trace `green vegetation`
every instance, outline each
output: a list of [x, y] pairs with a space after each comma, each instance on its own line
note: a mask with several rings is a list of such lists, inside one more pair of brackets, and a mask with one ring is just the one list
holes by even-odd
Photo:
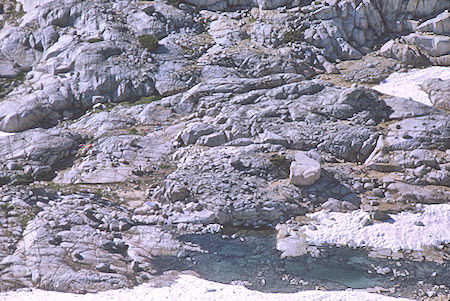
[[171, 0], [167, 1], [170, 2], [168, 3], [174, 7], [178, 8], [178, 7], [181, 2], [180, 0]]
[[302, 38], [302, 32], [299, 30], [292, 30], [290, 31], [286, 31], [283, 35], [283, 42], [285, 43], [292, 42], [292, 43], [300, 41]]
[[[29, 221], [30, 221], [35, 217], [37, 212], [26, 212], [26, 213], [21, 215], [20, 222], [21, 226], [23, 231], [26, 227]], [[36, 211], [36, 208], [35, 210], [32, 211]]]
[[250, 16], [249, 19], [249, 23], [253, 23], [257, 21], [256, 18], [255, 18], [252, 16]]
[[109, 112], [114, 108], [115, 108], [116, 105], [117, 107], [117, 103], [105, 103], [104, 106], [106, 107], [102, 108], [104, 109], [98, 108], [92, 111], [93, 114], [101, 112]]
[[139, 42], [141, 46], [151, 52], [154, 52], [157, 48], [159, 39], [154, 35], [142, 35], [138, 37]]
[[33, 182], [33, 178], [31, 174], [25, 174], [21, 175], [18, 175], [14, 182], [15, 185], [27, 185]]
[[99, 42], [104, 41], [103, 38], [92, 38], [88, 39], [88, 42], [91, 43], [95, 43]]
[[287, 157], [283, 155], [278, 155], [276, 154], [272, 156], [271, 155], [270, 159], [269, 159], [272, 164], [278, 167], [282, 166], [288, 162]]
[[151, 96], [142, 97], [142, 98], [138, 100], [133, 102], [129, 102], [123, 103], [125, 106], [129, 107], [137, 105], [141, 105], [148, 104], [154, 101], [158, 100], [162, 98], [162, 96], [158, 95], [149, 95]]
[[139, 100], [133, 103], [133, 105], [136, 105], [147, 104], [160, 99], [163, 98], [159, 95], [150, 95], [152, 96], [143, 97]]
[[0, 186], [4, 185], [10, 182], [11, 180], [9, 176], [0, 176]]
[[168, 169], [172, 166], [170, 164], [166, 163], [162, 163], [160, 166], [161, 169]]
[[138, 134], [138, 130], [137, 129], [133, 127], [134, 128], [130, 128], [129, 130], [129, 134], [133, 135], [137, 135]]
[[21, 81], [23, 81], [26, 74], [26, 72], [20, 72], [17, 76], [10, 78], [6, 78], [5, 80], [10, 83], [14, 82], [15, 81], [23, 82]]
[[0, 210], [6, 212], [10, 211], [12, 208], [12, 206], [8, 203], [0, 203]]
[[7, 12], [9, 13], [4, 14], [6, 18], [0, 21], [0, 28], [4, 27], [5, 23], [10, 23], [11, 25], [18, 26], [20, 22], [20, 20], [25, 14], [25, 13], [21, 7], [20, 11], [15, 11], [17, 10], [13, 8], [17, 6], [17, 2], [16, 0], [12, 0], [10, 1], [4, 1], [0, 2], [1, 3], [6, 4], [6, 2], [10, 2], [10, 4], [12, 4], [13, 9]]

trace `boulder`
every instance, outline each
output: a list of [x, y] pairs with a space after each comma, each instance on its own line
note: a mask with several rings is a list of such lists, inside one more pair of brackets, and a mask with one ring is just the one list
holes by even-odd
[[197, 144], [212, 147], [219, 146], [226, 143], [227, 142], [227, 138], [224, 132], [220, 131], [221, 132], [216, 132], [211, 134], [200, 137], [197, 141]]
[[199, 122], [195, 122], [188, 125], [185, 130], [181, 133], [180, 137], [182, 141], [185, 145], [193, 144], [202, 136], [208, 135], [212, 133], [213, 133], [215, 128], [211, 125]]
[[379, 53], [383, 56], [387, 58], [392, 58], [400, 61], [408, 65], [419, 66], [429, 65], [430, 63], [429, 59], [415, 46], [404, 43], [397, 39], [391, 40], [387, 42], [380, 48]]
[[289, 180], [290, 178], [290, 183], [296, 186], [302, 186], [311, 185], [315, 183], [320, 177], [320, 167], [321, 169], [320, 163], [313, 159], [307, 156], [305, 152], [300, 151], [295, 154], [295, 160], [291, 163]]
[[326, 210], [328, 210], [332, 212], [341, 212], [342, 202], [336, 199], [332, 198], [329, 199], [329, 200], [323, 203], [321, 207]]
[[420, 24], [416, 29], [417, 30], [421, 32], [431, 32], [435, 34], [442, 35], [449, 35], [450, 33], [450, 12], [447, 10], [437, 16]]
[[413, 44], [430, 55], [436, 57], [442, 56], [450, 54], [450, 37], [441, 35], [425, 35], [417, 33], [412, 33], [402, 38], [407, 42]]

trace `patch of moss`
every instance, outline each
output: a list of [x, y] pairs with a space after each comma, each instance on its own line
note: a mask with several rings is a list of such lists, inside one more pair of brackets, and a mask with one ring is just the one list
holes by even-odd
[[90, 38], [89, 40], [88, 38], [88, 43], [95, 43], [99, 42], [104, 41], [103, 38]]
[[282, 155], [276, 155], [278, 154], [271, 156], [270, 159], [269, 159], [272, 164], [278, 167], [281, 166], [282, 166], [288, 162], [286, 156]]
[[30, 221], [35, 217], [36, 213], [32, 212], [28, 212], [26, 213], [21, 215], [20, 222], [21, 226], [23, 231], [26, 227], [29, 221]]
[[159, 40], [155, 35], [142, 35], [138, 37], [139, 42], [141, 46], [151, 52], [153, 52], [157, 49]]
[[33, 182], [33, 178], [31, 174], [24, 174], [22, 175], [18, 175], [16, 179], [15, 179], [13, 183], [16, 185], [27, 185]]
[[18, 81], [22, 82], [23, 81], [26, 74], [26, 72], [19, 72], [17, 76], [10, 78], [6, 78], [6, 81], [9, 82]]
[[257, 21], [257, 19], [251, 16], [249, 18], [249, 23], [253, 23]]
[[302, 40], [302, 31], [298, 30], [293, 30], [289, 31], [286, 31], [283, 35], [283, 42], [286, 43], [290, 42], [293, 43]]
[[138, 134], [138, 130], [137, 129], [133, 127], [134, 128], [130, 128], [129, 130], [129, 134], [133, 135], [137, 135]]
[[0, 176], [0, 186], [7, 184], [11, 181], [10, 177], [8, 176]]
[[168, 3], [174, 7], [178, 8], [180, 3], [182, 2], [179, 0], [171, 0], [167, 1], [170, 2]]
[[162, 163], [160, 166], [161, 169], [168, 169], [172, 166], [170, 164], [166, 163]]
[[134, 104], [136, 105], [147, 104], [157, 100], [160, 100], [162, 97], [159, 95], [153, 95], [145, 97], [144, 97], [133, 103]]
[[0, 210], [4, 212], [8, 212], [9, 211], [13, 208], [12, 207], [9, 203], [0, 203]]
[[144, 97], [134, 102], [128, 102], [124, 104], [129, 107], [130, 106], [141, 105], [148, 104], [154, 101], [158, 100], [162, 98], [162, 96], [158, 95], [152, 95]]

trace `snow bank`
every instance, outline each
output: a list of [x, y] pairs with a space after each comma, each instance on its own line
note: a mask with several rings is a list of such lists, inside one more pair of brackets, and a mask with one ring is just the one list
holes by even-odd
[[[316, 226], [317, 230], [313, 230], [308, 226], [303, 226], [300, 228], [306, 236], [306, 241], [319, 245], [324, 243], [335, 244], [363, 246], [367, 246], [375, 249], [386, 248], [396, 251], [402, 249], [417, 250], [421, 250], [423, 246], [436, 245], [450, 242], [450, 204], [440, 204], [438, 205], [418, 205], [424, 210], [418, 213], [404, 212], [397, 214], [391, 214], [391, 221], [383, 222], [365, 226], [362, 225], [369, 217], [368, 213], [361, 210], [357, 210], [345, 213], [320, 211], [320, 212], [309, 214], [308, 216], [317, 220], [317, 222], [311, 222]], [[420, 222], [424, 225], [416, 225], [416, 223]]]
[[411, 69], [407, 72], [400, 73], [398, 72], [392, 74], [381, 82], [379, 85], [372, 87], [372, 89], [384, 94], [406, 98], [409, 98], [415, 101], [431, 106], [432, 104], [427, 94], [421, 90], [420, 85], [426, 80], [431, 78], [450, 79], [450, 67], [436, 67], [438, 66], [421, 69]]
[[408, 299], [390, 297], [359, 291], [344, 291], [336, 292], [314, 291], [307, 291], [289, 294], [284, 293], [274, 294], [264, 293], [248, 289], [241, 286], [235, 286], [217, 283], [201, 279], [191, 275], [182, 275], [170, 286], [157, 288], [144, 284], [132, 289], [124, 289], [111, 291], [107, 291], [94, 294], [79, 295], [73, 294], [30, 289], [20, 290], [14, 292], [0, 293], [0, 300], [7, 301], [17, 300], [38, 301], [44, 300], [61, 301], [81, 300], [86, 301], [96, 301], [100, 300], [111, 301], [166, 300], [174, 301], [181, 300], [185, 301], [194, 300], [229, 300], [262, 301], [266, 300], [274, 301], [278, 300], [283, 301], [293, 300], [302, 301], [319, 301], [323, 300], [332, 301], [352, 301], [356, 300], [361, 301], [383, 301], [406, 300]]
[[4, 132], [0, 131], [0, 137], [4, 136], [8, 136], [13, 135], [16, 133], [12, 133]]

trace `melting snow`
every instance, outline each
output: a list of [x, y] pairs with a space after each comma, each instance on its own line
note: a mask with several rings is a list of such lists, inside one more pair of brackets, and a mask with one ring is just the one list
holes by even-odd
[[[418, 205], [423, 210], [417, 213], [405, 212], [390, 215], [391, 220], [370, 225], [363, 226], [365, 220], [369, 219], [369, 214], [361, 210], [357, 210], [346, 213], [321, 211], [316, 213], [309, 214], [309, 217], [314, 218], [318, 221], [313, 223], [318, 230], [313, 230], [306, 226], [301, 227], [309, 242], [316, 244], [324, 244], [322, 243], [363, 246], [367, 246], [375, 249], [386, 248], [396, 251], [402, 249], [417, 250], [421, 250], [423, 246], [437, 245], [440, 243], [450, 243], [450, 204], [439, 204], [437, 205]], [[416, 225], [415, 222], [420, 222], [424, 225]]]
[[66, 293], [45, 291], [34, 289], [33, 290], [27, 289], [4, 293], [0, 293], [0, 299], [4, 301], [20, 300], [37, 301], [45, 300], [60, 301], [70, 301], [74, 300], [93, 301], [101, 300], [108, 301], [168, 300], [172, 301], [179, 300], [187, 301], [200, 300], [216, 300], [275, 301], [279, 300], [282, 301], [294, 300], [299, 301], [351, 301], [355, 300], [364, 301], [391, 301], [408, 300], [406, 299], [395, 298], [359, 291], [341, 291], [337, 292], [315, 291], [305, 291], [291, 294], [281, 293], [263, 293], [258, 291], [250, 290], [241, 286], [236, 286], [212, 282], [190, 275], [181, 275], [172, 285], [164, 287], [157, 288], [144, 284], [131, 289], [112, 290], [93, 294], [79, 295]]
[[14, 135], [15, 133], [1, 132], [0, 130], [0, 137]]
[[392, 74], [385, 79], [378, 85], [373, 87], [372, 89], [384, 94], [411, 99], [418, 102], [428, 105], [432, 105], [427, 93], [421, 90], [420, 86], [425, 80], [433, 78], [439, 78], [443, 80], [450, 79], [450, 67], [436, 67], [438, 66], [421, 69], [412, 69], [407, 72], [398, 73], [398, 72]]

